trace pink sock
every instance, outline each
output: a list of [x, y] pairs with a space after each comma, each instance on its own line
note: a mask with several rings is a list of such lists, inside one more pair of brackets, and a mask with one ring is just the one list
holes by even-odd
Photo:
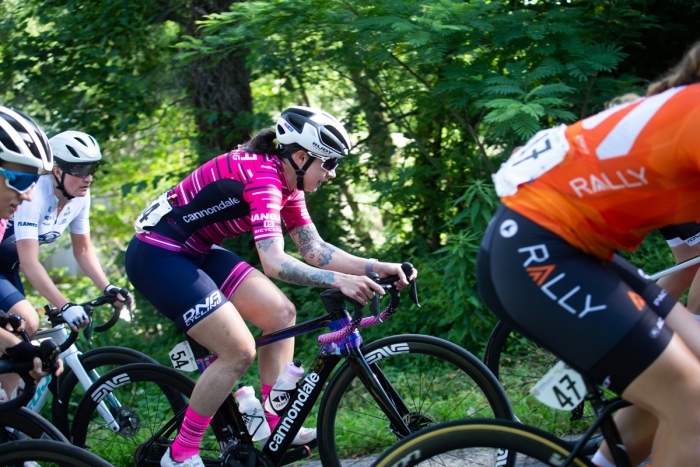
[[[269, 426], [271, 431], [275, 429], [280, 420], [279, 416], [273, 413], [271, 413], [266, 410], [264, 410], [265, 415]], [[270, 385], [261, 384], [262, 403], [264, 408], [265, 401], [269, 398], [270, 391], [271, 393], [272, 386]]]
[[171, 456], [177, 462], [182, 462], [198, 454], [200, 442], [203, 435], [210, 422], [213, 417], [205, 417], [198, 414], [188, 407], [181, 427], [177, 437], [171, 446]]

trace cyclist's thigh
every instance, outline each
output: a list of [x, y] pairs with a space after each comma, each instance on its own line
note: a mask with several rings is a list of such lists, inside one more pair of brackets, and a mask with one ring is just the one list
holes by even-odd
[[283, 325], [288, 325], [286, 316], [294, 316], [294, 306], [277, 286], [267, 277], [231, 252], [220, 248], [213, 248], [209, 257], [202, 268], [219, 286], [222, 291], [226, 294], [244, 319], [263, 329], [267, 329], [270, 325], [269, 320], [284, 319]]
[[200, 266], [206, 258], [196, 258], [182, 253], [169, 251], [146, 243], [134, 238], [127, 251], [126, 266], [128, 277], [134, 287], [159, 311], [174, 322], [179, 327], [186, 332], [197, 323], [227, 302], [226, 298], [215, 283]]
[[556, 235], [509, 209], [501, 207], [495, 216], [483, 242], [478, 261], [479, 288], [487, 304], [496, 314], [514, 324], [517, 330], [546, 347], [597, 383], [620, 392], [663, 351], [672, 334], [661, 318], [649, 308], [643, 298], [614, 272], [616, 268], [578, 250]]
[[4, 271], [0, 271], [0, 310], [7, 312], [18, 312], [16, 311], [11, 311], [12, 307], [23, 300], [25, 300], [24, 292], [19, 275], [18, 271]]

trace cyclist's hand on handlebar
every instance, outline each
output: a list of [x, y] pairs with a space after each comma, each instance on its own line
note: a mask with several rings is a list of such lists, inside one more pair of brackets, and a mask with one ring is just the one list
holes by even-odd
[[77, 331], [78, 328], [83, 327], [89, 323], [89, 319], [87, 314], [83, 307], [70, 302], [68, 302], [60, 310], [64, 319], [69, 326], [74, 330], [72, 331]]
[[341, 282], [339, 288], [344, 295], [355, 300], [363, 306], [367, 304], [374, 296], [375, 292], [384, 295], [385, 291], [382, 287], [367, 276], [346, 275]]
[[[30, 376], [37, 381], [50, 373], [51, 363], [57, 363], [57, 368], [55, 375], [57, 376], [61, 374], [63, 370], [62, 362], [58, 357], [57, 351], [52, 357], [53, 361], [42, 361], [42, 352], [41, 347], [33, 345], [31, 343], [22, 341], [11, 347], [6, 347], [5, 352], [10, 359], [15, 362], [33, 362], [34, 369], [29, 372]], [[55, 348], [55, 343], [53, 347]]]
[[10, 314], [0, 311], [0, 327], [10, 332], [17, 332], [25, 330], [24, 325], [25, 321], [20, 314]]
[[126, 304], [129, 309], [133, 309], [134, 305], [134, 300], [133, 296], [127, 288], [120, 288], [110, 283], [105, 288], [103, 293], [107, 296], [112, 296], [116, 295], [119, 301], [115, 303], [116, 308], [121, 308]]
[[418, 272], [415, 268], [413, 268], [410, 276], [407, 278], [399, 263], [374, 262], [372, 270], [382, 278], [394, 275], [398, 276], [399, 280], [394, 284], [399, 291], [408, 285], [410, 281], [416, 279]]
[[[34, 365], [34, 369], [29, 372], [30, 376], [37, 382], [41, 380], [45, 376], [49, 375], [50, 371], [45, 369], [44, 371], [41, 359], [36, 356], [33, 360]], [[57, 368], [55, 372], [54, 371], [54, 376], [59, 376], [63, 371], [63, 363], [59, 358], [56, 363], [57, 363]]]

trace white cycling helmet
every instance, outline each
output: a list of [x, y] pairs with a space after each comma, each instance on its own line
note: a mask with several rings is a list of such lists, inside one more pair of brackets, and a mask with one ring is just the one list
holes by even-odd
[[64, 195], [68, 199], [74, 199], [65, 189], [64, 183], [66, 175], [71, 175], [82, 178], [95, 174], [99, 166], [102, 156], [99, 146], [95, 139], [91, 136], [82, 132], [69, 130], [58, 134], [51, 138], [49, 142], [53, 151], [55, 163], [61, 169], [62, 174], [60, 179], [54, 174], [57, 183], [57, 187]]
[[320, 109], [298, 106], [294, 106], [283, 111], [277, 123], [276, 130], [276, 135], [279, 142], [284, 145], [299, 145], [313, 156], [323, 158], [331, 157], [340, 158], [347, 156], [351, 148], [349, 137], [344, 127], [335, 117]]
[[18, 110], [0, 106], [0, 160], [17, 163], [49, 171], [53, 165], [53, 158], [51, 149], [44, 131], [28, 116]]
[[[294, 106], [283, 111], [276, 125], [276, 136], [281, 146], [281, 154], [285, 154], [297, 175], [297, 188], [303, 191], [303, 179], [305, 173], [315, 158], [321, 159], [325, 169], [329, 171], [334, 169], [337, 165], [338, 160], [348, 155], [351, 145], [347, 132], [341, 123], [334, 117], [321, 109], [298, 106]], [[291, 152], [296, 148], [300, 148], [312, 156], [303, 167], [299, 168], [291, 157]]]
[[98, 162], [103, 158], [98, 144], [92, 136], [82, 132], [69, 130], [58, 134], [50, 138], [49, 142], [53, 151], [54, 156], [56, 163], [60, 166], [61, 162], [73, 164], [86, 164]]

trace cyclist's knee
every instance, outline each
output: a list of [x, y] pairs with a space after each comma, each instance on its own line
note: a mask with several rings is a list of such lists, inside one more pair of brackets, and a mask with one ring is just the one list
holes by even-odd
[[256, 351], [254, 341], [252, 345], [246, 345], [240, 348], [234, 349], [230, 349], [222, 353], [218, 354], [218, 358], [222, 360], [226, 365], [237, 373], [243, 373], [248, 369], [255, 359], [256, 355]]
[[[641, 374], [630, 385], [623, 393], [623, 397], [657, 415], [660, 419], [675, 423], [689, 424], [700, 428], [700, 363], [684, 344], [680, 338], [676, 335], [661, 355]], [[673, 380], [673, 385], [667, 382]]]

